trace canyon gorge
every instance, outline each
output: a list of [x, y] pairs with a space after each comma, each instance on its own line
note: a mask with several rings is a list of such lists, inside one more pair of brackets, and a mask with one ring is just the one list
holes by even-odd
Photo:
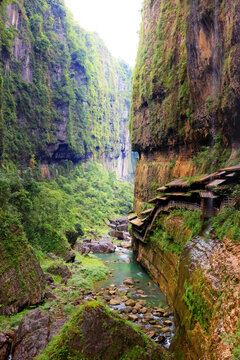
[[78, 25], [62, 0], [1, 0], [0, 5], [0, 360], [62, 359], [103, 360], [165, 359], [188, 360], [230, 360], [240, 358], [240, 100], [240, 3], [234, 0], [144, 0], [137, 58], [134, 70], [124, 61], [114, 58], [98, 34], [86, 31]]

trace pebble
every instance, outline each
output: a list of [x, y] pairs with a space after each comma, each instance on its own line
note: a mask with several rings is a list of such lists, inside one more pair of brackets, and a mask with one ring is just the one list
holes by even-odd
[[132, 307], [128, 306], [127, 306], [123, 308], [119, 311], [124, 314], [128, 314], [132, 311]]
[[146, 332], [146, 336], [150, 339], [154, 337], [155, 335], [155, 331], [151, 331], [147, 333]]
[[116, 305], [120, 305], [122, 302], [122, 298], [120, 297], [115, 297], [117, 298], [112, 298], [110, 301], [110, 305], [115, 306]]
[[138, 318], [137, 316], [133, 314], [133, 316], [131, 313], [129, 316], [128, 314], [128, 319], [135, 322], [136, 320], [137, 322]]
[[170, 331], [171, 330], [167, 327], [165, 327], [161, 329], [161, 332], [165, 333]]
[[172, 321], [171, 320], [167, 320], [163, 322], [165, 323], [163, 324], [168, 325], [172, 325]]
[[134, 280], [131, 278], [125, 278], [123, 282], [125, 285], [134, 285]]
[[166, 311], [166, 310], [162, 308], [156, 307], [154, 307], [154, 310], [158, 311], [156, 312], [165, 313]]
[[136, 302], [136, 301], [132, 299], [128, 299], [125, 303], [126, 306], [133, 306], [131, 307], [135, 306]]

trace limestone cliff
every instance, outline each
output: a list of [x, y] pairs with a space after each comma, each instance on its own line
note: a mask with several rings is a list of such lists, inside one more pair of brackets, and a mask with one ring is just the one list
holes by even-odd
[[140, 160], [136, 172], [136, 206], [140, 205], [152, 195], [154, 188], [154, 182], [163, 183], [173, 177], [192, 175], [202, 170], [200, 162], [192, 162], [193, 156], [201, 152], [203, 146], [208, 146], [209, 153], [220, 138], [221, 152], [226, 148], [224, 162], [230, 155], [232, 149], [232, 158], [237, 156], [240, 135], [238, 114], [239, 110], [239, 55], [240, 51], [239, 22], [240, 5], [236, 2], [213, 0], [193, 0], [189, 1], [171, 0], [145, 0], [143, 8], [143, 16], [137, 62], [134, 73], [131, 118], [131, 137], [133, 150], [139, 152]]
[[120, 177], [129, 177], [128, 170], [132, 173], [130, 143], [128, 132], [128, 123], [130, 103], [131, 79], [131, 69], [122, 61], [116, 61], [96, 34], [87, 33], [75, 23], [62, 0], [40, 1], [3, 1], [0, 6], [0, 115], [0, 157], [2, 161], [9, 159], [27, 166], [32, 156], [42, 163], [54, 163], [64, 160], [80, 161], [97, 160], [101, 162], [108, 168], [116, 171]]

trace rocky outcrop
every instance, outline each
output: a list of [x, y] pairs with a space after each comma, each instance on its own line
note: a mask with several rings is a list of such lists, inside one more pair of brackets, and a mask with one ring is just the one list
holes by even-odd
[[192, 161], [204, 145], [209, 147], [209, 154], [219, 138], [219, 155], [213, 157], [211, 165], [220, 159], [225, 149], [229, 149], [225, 154], [225, 162], [232, 152], [232, 158], [238, 154], [240, 136], [238, 115], [239, 109], [239, 69], [240, 39], [237, 30], [239, 22], [240, 5], [229, 1], [222, 2], [218, 1], [193, 0], [188, 2], [155, 0], [151, 1], [145, 0], [143, 8], [143, 16], [137, 62], [134, 72], [131, 117], [131, 138], [133, 150], [139, 152], [140, 158], [136, 172], [135, 206], [137, 211], [141, 208], [142, 204], [152, 197], [155, 190], [156, 184], [163, 184], [175, 177], [195, 175], [196, 171], [203, 171], [202, 166], [203, 162]]
[[[220, 243], [213, 241], [207, 242], [200, 238], [196, 238], [186, 246], [182, 254], [180, 263], [178, 280], [174, 303], [178, 323], [179, 337], [176, 343], [172, 345], [175, 352], [179, 354], [185, 353], [187, 359], [210, 358], [214, 360], [223, 359], [232, 359], [234, 346], [237, 346], [239, 339], [233, 340], [236, 330], [237, 332], [240, 313], [239, 308], [240, 272], [240, 246], [234, 244], [226, 238]], [[228, 337], [233, 339], [227, 342]]]
[[54, 264], [50, 266], [47, 270], [50, 274], [57, 275], [61, 276], [63, 278], [61, 279], [66, 279], [66, 280], [72, 277], [71, 271], [69, 270], [68, 266], [63, 264], [64, 263], [54, 263]]
[[[33, 165], [35, 159], [45, 165], [71, 159], [74, 163], [98, 160], [109, 170], [116, 171], [118, 177], [128, 179], [134, 175], [135, 161], [131, 154], [128, 126], [131, 85], [131, 71], [128, 65], [113, 58], [98, 35], [87, 33], [76, 24], [66, 8], [63, 1], [40, 1], [23, 3], [19, 1], [12, 2], [5, 0], [0, 4], [0, 14], [2, 21], [0, 27], [0, 52], [1, 56], [0, 67], [0, 103], [2, 116], [0, 120], [0, 161], [6, 157], [26, 165]], [[12, 152], [13, 142], [15, 147]]]
[[[65, 359], [74, 355], [78, 354], [90, 360], [101, 358], [107, 360], [115, 360], [125, 358], [140, 358], [144, 360], [165, 359], [166, 355], [163, 350], [155, 346], [144, 337], [141, 332], [138, 332], [121, 318], [115, 314], [112, 313], [101, 305], [94, 302], [86, 305], [77, 313], [69, 323], [64, 326], [57, 339], [53, 341], [38, 360], [44, 359], [48, 357], [52, 359]], [[64, 354], [62, 350], [64, 347]]]
[[103, 239], [98, 241], [86, 240], [82, 243], [77, 243], [74, 248], [81, 254], [87, 254], [91, 252], [94, 253], [114, 253], [115, 251], [115, 247], [113, 243], [108, 239]]
[[[2, 225], [0, 232], [0, 280], [1, 284], [0, 291], [0, 315], [6, 315], [17, 312], [28, 306], [37, 304], [42, 301], [45, 289], [45, 284], [44, 275], [39, 263], [33, 251], [27, 243], [25, 236], [20, 226], [10, 216], [5, 214], [3, 223], [0, 215], [0, 222]], [[5, 222], [7, 218], [9, 222]]]
[[131, 239], [128, 229], [129, 225], [129, 222], [127, 218], [125, 217], [121, 217], [115, 220], [108, 220], [107, 224], [112, 230], [107, 234], [110, 236], [118, 239], [119, 240], [125, 240], [130, 241]]
[[44, 350], [48, 343], [49, 332], [50, 322], [50, 314], [38, 309], [35, 310], [31, 311], [25, 316], [21, 322], [19, 327], [15, 335], [13, 344], [14, 350], [12, 360], [32, 360], [37, 355]]
[[9, 339], [9, 335], [6, 333], [1, 333], [0, 336], [0, 360], [6, 360], [8, 357], [9, 352], [10, 354], [11, 344], [13, 339], [12, 338], [12, 333]]

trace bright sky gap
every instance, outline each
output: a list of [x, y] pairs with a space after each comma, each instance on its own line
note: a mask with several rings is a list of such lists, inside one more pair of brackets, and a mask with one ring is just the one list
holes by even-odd
[[97, 32], [104, 42], [114, 57], [123, 59], [133, 68], [134, 68], [137, 51], [141, 18], [142, 0], [123, 0], [119, 1], [113, 0], [65, 0], [65, 3], [73, 14], [75, 19], [79, 24], [83, 28], [87, 31]]

